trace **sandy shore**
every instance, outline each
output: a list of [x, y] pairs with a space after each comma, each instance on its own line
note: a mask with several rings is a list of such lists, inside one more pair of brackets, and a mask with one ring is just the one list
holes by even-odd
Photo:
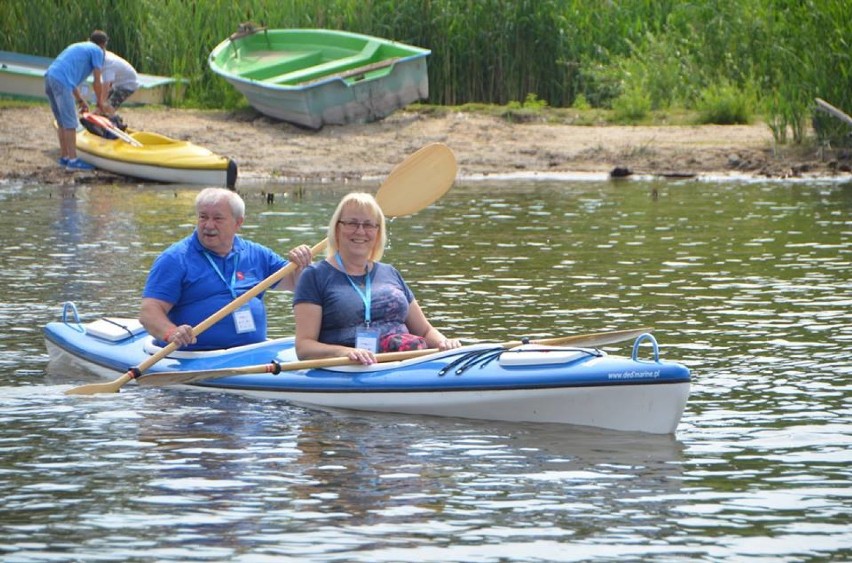
[[[852, 161], [847, 153], [790, 145], [775, 147], [769, 127], [761, 123], [743, 126], [583, 126], [537, 123], [512, 124], [496, 117], [467, 113], [454, 113], [438, 116], [416, 111], [399, 111], [377, 123], [327, 127], [319, 131], [309, 131], [269, 119], [250, 110], [235, 112], [126, 107], [120, 113], [131, 128], [154, 131], [170, 137], [188, 140], [235, 159], [239, 166], [238, 188], [241, 182], [351, 180], [381, 178], [408, 155], [429, 142], [446, 142], [457, 155], [460, 178], [549, 175], [564, 176], [591, 174], [605, 177], [618, 166], [643, 175], [689, 176], [806, 177], [852, 177]], [[69, 173], [57, 166], [58, 144], [47, 105], [0, 109], [0, 181], [51, 183], [133, 183], [137, 182], [105, 172]]]

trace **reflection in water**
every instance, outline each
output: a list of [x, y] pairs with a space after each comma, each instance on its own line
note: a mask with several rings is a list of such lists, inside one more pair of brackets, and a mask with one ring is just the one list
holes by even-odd
[[[320, 413], [285, 406], [276, 402], [190, 391], [137, 389], [116, 395], [69, 401], [60, 387], [5, 392], [0, 398], [5, 423], [4, 442], [19, 444], [5, 452], [7, 472], [3, 478], [5, 537], [13, 543], [34, 542], [58, 545], [89, 529], [113, 547], [130, 534], [136, 543], [123, 546], [124, 557], [142, 556], [146, 541], [155, 540], [188, 557], [200, 537], [214, 538], [222, 557], [240, 553], [248, 536], [253, 545], [276, 552], [283, 534], [321, 535], [323, 542], [310, 541], [306, 554], [373, 544], [377, 527], [391, 518], [395, 528], [393, 546], [409, 548], [436, 541], [450, 543], [471, 530], [484, 535], [512, 525], [520, 511], [529, 527], [545, 525], [551, 532], [580, 518], [599, 519], [601, 509], [620, 503], [634, 515], [647, 504], [658, 512], [663, 497], [680, 489], [681, 445], [671, 437], [586, 433], [569, 428], [541, 425], [510, 425], [424, 418]], [[428, 531], [433, 524], [443, 531], [439, 540]], [[80, 553], [100, 554], [96, 542]], [[62, 527], [50, 526], [52, 518], [61, 517]], [[484, 511], [490, 514], [486, 528], [480, 516]]]
[[[66, 542], [81, 530], [96, 530], [99, 538], [112, 546], [131, 534], [136, 544], [124, 545], [123, 556], [142, 556], [146, 541], [156, 540], [180, 558], [205, 547], [198, 538], [210, 538], [220, 556], [241, 554], [249, 538], [255, 553], [283, 553], [278, 547], [290, 533], [305, 539], [304, 556], [363, 547], [409, 549], [428, 544], [450, 546], [474, 531], [482, 537], [506, 534], [521, 513], [532, 537], [594, 534], [600, 519], [619, 518], [618, 504], [622, 506], [625, 533], [634, 528], [629, 520], [649, 509], [656, 514], [681, 484], [681, 445], [670, 437], [585, 432], [570, 428], [544, 425], [508, 425], [427, 418], [321, 413], [288, 407], [276, 402], [190, 391], [142, 390], [68, 403], [58, 388], [45, 388], [35, 406], [31, 394], [0, 397], [8, 422], [26, 422], [26, 436], [8, 466], [19, 470], [3, 479], [6, 521], [27, 532], [6, 537], [14, 541]], [[35, 424], [26, 409], [46, 410], [65, 402], [67, 407]], [[40, 523], [46, 514], [61, 515], [66, 534]], [[382, 527], [393, 521], [393, 541], [380, 540]], [[577, 521], [587, 521], [587, 530], [575, 530]], [[95, 543], [82, 553], [100, 554]]]
[[58, 196], [61, 200], [59, 220], [54, 223], [56, 246], [56, 251], [52, 255], [62, 270], [57, 270], [56, 274], [68, 280], [68, 284], [63, 287], [68, 300], [77, 301], [82, 299], [87, 295], [82, 290], [81, 284], [82, 280], [76, 274], [80, 271], [82, 264], [80, 254], [82, 250], [81, 245], [86, 239], [83, 230], [83, 224], [86, 219], [84, 214], [80, 212], [76, 186], [63, 186], [59, 188]]
[[[332, 501], [342, 513], [365, 518], [357, 525], [369, 525], [374, 518], [394, 512], [397, 505], [414, 504], [398, 516], [416, 507], [424, 511], [458, 514], [473, 510], [482, 502], [496, 502], [494, 495], [511, 500], [510, 504], [529, 503], [529, 511], [534, 513], [543, 496], [549, 497], [572, 481], [594, 480], [647, 479], [666, 487], [677, 488], [679, 444], [671, 437], [596, 434], [573, 428], [542, 425], [501, 425], [485, 422], [469, 424], [464, 422], [379, 416], [366, 418], [338, 413], [320, 423], [303, 428], [297, 444], [302, 453], [298, 460], [315, 480], [309, 488], [297, 488], [307, 500], [326, 490], [348, 491], [346, 495]], [[518, 497], [508, 494], [513, 487], [519, 491]], [[503, 515], [511, 520], [512, 509]]]
[[[848, 344], [852, 335], [848, 220], [852, 190], [835, 184], [544, 183], [459, 185], [426, 211], [393, 221], [387, 258], [401, 270], [430, 316], [444, 331], [471, 340], [500, 341], [641, 326], [654, 326], [663, 357], [685, 362], [693, 369], [694, 385], [677, 438], [596, 432], [562, 427], [316, 411], [246, 397], [129, 385], [118, 395], [70, 398], [62, 393], [86, 378], [61, 363], [49, 377], [40, 326], [58, 318], [62, 301], [76, 299], [84, 315], [134, 315], [148, 266], [160, 250], [192, 229], [192, 188], [87, 186], [0, 188], [0, 209], [19, 220], [1, 235], [0, 262], [8, 279], [0, 297], [0, 494], [4, 499], [0, 552], [11, 560], [238, 560], [457, 561], [630, 559], [635, 560], [845, 559], [852, 541], [846, 490], [852, 464]], [[273, 205], [249, 191], [246, 235], [276, 249], [320, 241], [330, 212], [349, 186], [312, 188], [296, 199], [279, 192]], [[272, 294], [270, 334], [293, 333], [288, 295]]]

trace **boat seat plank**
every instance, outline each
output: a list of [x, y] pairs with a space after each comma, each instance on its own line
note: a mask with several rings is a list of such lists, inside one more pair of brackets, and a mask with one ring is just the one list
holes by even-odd
[[295, 51], [289, 54], [284, 55], [279, 53], [273, 58], [271, 63], [261, 57], [255, 65], [249, 66], [239, 74], [244, 78], [262, 81], [268, 81], [284, 73], [292, 72], [305, 67], [319, 63], [322, 59], [322, 54], [320, 50], [311, 50], [307, 51]]
[[374, 59], [381, 46], [378, 41], [369, 41], [359, 53], [351, 56], [332, 60], [325, 63], [283, 74], [263, 80], [270, 83], [290, 85], [296, 85], [324, 78], [329, 75], [343, 72], [377, 62]]
[[357, 77], [362, 77], [368, 73], [393, 66], [399, 60], [398, 56], [393, 58], [350, 69], [344, 72], [329, 75], [325, 75], [315, 79], [296, 84], [299, 86], [305, 86], [316, 82], [333, 79], [345, 79]]
[[266, 82], [278, 84], [289, 84], [293, 85], [308, 81], [315, 80], [322, 77], [339, 72], [368, 63], [370, 61], [358, 55], [334, 60], [325, 63], [281, 74], [264, 80]]

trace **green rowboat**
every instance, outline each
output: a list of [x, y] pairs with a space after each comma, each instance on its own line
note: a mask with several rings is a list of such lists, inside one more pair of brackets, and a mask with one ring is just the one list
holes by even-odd
[[242, 93], [256, 110], [268, 116], [312, 129], [318, 129], [328, 124], [336, 125], [375, 121], [408, 104], [428, 97], [428, 80], [426, 58], [431, 51], [393, 41], [349, 32], [320, 29], [266, 29], [242, 24], [239, 30], [213, 49], [209, 57], [209, 66]]

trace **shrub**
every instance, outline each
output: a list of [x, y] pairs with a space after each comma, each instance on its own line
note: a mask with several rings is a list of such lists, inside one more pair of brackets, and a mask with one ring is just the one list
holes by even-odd
[[591, 109], [591, 105], [585, 96], [581, 93], [576, 96], [573, 102], [571, 107], [578, 110], [586, 110]]
[[640, 121], [646, 117], [651, 109], [651, 101], [650, 96], [639, 88], [635, 87], [631, 87], [627, 89], [617, 98], [613, 102], [614, 117], [617, 122], [630, 122], [634, 123]]
[[699, 113], [699, 123], [728, 124], [748, 124], [753, 118], [753, 103], [750, 95], [742, 90], [723, 81], [709, 86], [702, 90], [697, 106]]

